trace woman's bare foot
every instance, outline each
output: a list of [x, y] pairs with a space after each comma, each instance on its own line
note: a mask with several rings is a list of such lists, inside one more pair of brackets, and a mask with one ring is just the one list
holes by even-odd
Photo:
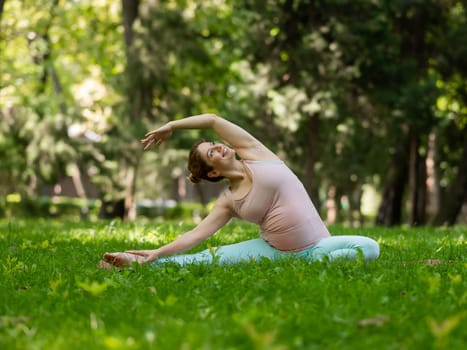
[[98, 266], [100, 268], [104, 269], [111, 270], [115, 268], [115, 266], [103, 260], [100, 260]]
[[[128, 266], [134, 263], [138, 263], [141, 264], [145, 262], [145, 258], [141, 256], [133, 254], [120, 252], [116, 252], [114, 253], [105, 253], [104, 256], [104, 261], [102, 261], [102, 263], [106, 263], [112, 266], [120, 267], [127, 266]], [[100, 262], [100, 266], [104, 268], [107, 268], [107, 264], [106, 266], [101, 266]]]

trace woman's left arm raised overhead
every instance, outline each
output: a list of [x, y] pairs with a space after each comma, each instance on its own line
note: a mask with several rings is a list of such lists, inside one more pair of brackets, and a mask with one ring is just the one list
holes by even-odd
[[177, 120], [171, 121], [159, 128], [149, 132], [145, 136], [142, 142], [146, 151], [152, 144], [159, 145], [171, 136], [174, 130], [191, 129], [211, 129], [223, 140], [232, 146], [240, 157], [244, 159], [252, 159], [273, 160], [278, 159], [276, 155], [257, 139], [248, 132], [239, 126], [225, 119], [214, 114], [201, 114]]

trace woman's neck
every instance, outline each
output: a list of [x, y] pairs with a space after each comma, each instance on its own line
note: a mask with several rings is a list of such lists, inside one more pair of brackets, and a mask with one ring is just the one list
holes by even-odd
[[242, 161], [238, 160], [233, 168], [225, 176], [229, 180], [230, 184], [230, 191], [235, 192], [238, 188], [246, 186], [251, 183], [251, 176], [250, 172], [247, 168]]

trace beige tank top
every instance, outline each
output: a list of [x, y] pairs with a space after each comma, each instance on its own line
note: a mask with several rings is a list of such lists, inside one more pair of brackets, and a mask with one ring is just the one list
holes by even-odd
[[231, 191], [227, 189], [225, 194], [231, 201], [235, 216], [259, 225], [262, 237], [271, 245], [281, 251], [294, 252], [304, 250], [314, 245], [324, 238], [330, 236], [328, 230], [318, 214], [303, 185], [293, 172], [281, 161], [253, 161], [243, 160], [244, 164], [250, 169], [252, 176], [252, 185], [248, 193], [242, 198], [237, 200], [233, 198]]

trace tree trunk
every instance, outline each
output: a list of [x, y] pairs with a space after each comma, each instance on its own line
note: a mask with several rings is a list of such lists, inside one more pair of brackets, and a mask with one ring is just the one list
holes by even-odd
[[[129, 109], [129, 117], [131, 120], [130, 124], [134, 126], [140, 121], [142, 117], [149, 114], [152, 102], [152, 93], [151, 89], [145, 86], [143, 81], [141, 69], [139, 69], [141, 64], [137, 57], [133, 47], [135, 34], [133, 28], [133, 24], [138, 17], [140, 0], [122, 0], [122, 21], [124, 28], [124, 38], [126, 46], [127, 60], [127, 81], [129, 82], [127, 86], [127, 98]], [[124, 202], [124, 220], [134, 220], [136, 216], [135, 194], [136, 190], [137, 182], [136, 182], [141, 154], [137, 149], [139, 144], [131, 144], [129, 148], [135, 148], [134, 156], [130, 159], [128, 159], [130, 164], [128, 184], [128, 190]]]
[[402, 203], [404, 195], [404, 191], [407, 184], [408, 176], [408, 161], [406, 155], [406, 148], [402, 143], [402, 147], [397, 148], [396, 152], [392, 158], [388, 171], [388, 177], [383, 191], [382, 200], [378, 212], [375, 223], [379, 225], [391, 226], [400, 225], [402, 221]]
[[5, 0], [0, 0], [0, 22], [2, 17], [5, 1], [6, 3], [6, 0]]
[[122, 0], [122, 16], [123, 16], [122, 20], [124, 28], [124, 38], [126, 46], [127, 51], [127, 55], [129, 55], [129, 51], [133, 43], [134, 33], [132, 28], [133, 22], [137, 19], [138, 15], [138, 11], [140, 2], [139, 0]]
[[464, 139], [463, 152], [461, 157], [459, 160], [458, 168], [456, 176], [452, 184], [446, 192], [443, 198], [440, 210], [433, 221], [433, 224], [437, 226], [444, 225], [453, 225], [455, 224], [464, 204], [467, 200], [467, 138], [464, 134]]
[[364, 217], [361, 208], [362, 203], [363, 189], [360, 184], [356, 184], [354, 188], [349, 191], [348, 200], [348, 212], [350, 225], [353, 227], [361, 227], [364, 223]]
[[319, 158], [318, 155], [319, 139], [319, 129], [320, 121], [318, 116], [314, 115], [310, 116], [307, 122], [308, 135], [306, 147], [306, 155], [304, 168], [306, 176], [302, 179], [303, 184], [309, 195], [311, 199], [318, 211], [321, 205], [319, 198], [318, 186], [315, 182], [315, 165]]
[[[128, 190], [124, 202], [124, 220], [132, 221], [136, 219], [137, 213], [136, 202], [134, 196], [136, 191], [137, 181], [137, 175], [139, 167], [139, 162], [141, 158], [139, 155], [136, 156], [136, 161], [129, 170], [128, 182], [127, 186]], [[135, 153], [139, 154], [139, 152]]]
[[88, 203], [87, 199], [88, 199], [83, 182], [81, 173], [79, 165], [75, 163], [73, 167], [71, 178], [72, 178], [72, 182], [75, 188], [75, 190], [79, 198], [83, 199], [84, 203], [84, 205], [80, 210], [80, 215], [82, 220], [87, 220], [88, 218], [88, 214], [89, 210]]
[[422, 225], [426, 223], [426, 158], [420, 154], [421, 137], [417, 130], [412, 129], [410, 136], [410, 148], [409, 181], [409, 199], [410, 205], [408, 219], [409, 225], [414, 226]]
[[428, 150], [426, 159], [427, 177], [427, 213], [433, 218], [434, 215], [439, 212], [440, 208], [441, 200], [441, 191], [439, 169], [439, 140], [439, 133], [437, 129], [435, 129], [429, 134], [428, 143]]
[[338, 204], [337, 191], [335, 186], [331, 185], [328, 189], [325, 203], [326, 211], [326, 218], [325, 220], [326, 224], [331, 225], [337, 222], [338, 216]]
[[363, 190], [363, 186], [359, 185], [361, 186], [358, 186], [357, 195], [357, 199], [358, 199], [357, 203], [358, 217], [358, 227], [362, 227], [363, 226], [365, 222], [365, 218], [362, 211], [362, 206]]
[[186, 180], [185, 176], [181, 175], [177, 175], [172, 178], [172, 198], [178, 203], [182, 202], [185, 199], [186, 195]]
[[201, 204], [204, 206], [207, 204], [207, 199], [202, 187], [200, 183], [195, 183], [197, 184], [194, 184], [195, 189], [197, 194], [198, 194]]

